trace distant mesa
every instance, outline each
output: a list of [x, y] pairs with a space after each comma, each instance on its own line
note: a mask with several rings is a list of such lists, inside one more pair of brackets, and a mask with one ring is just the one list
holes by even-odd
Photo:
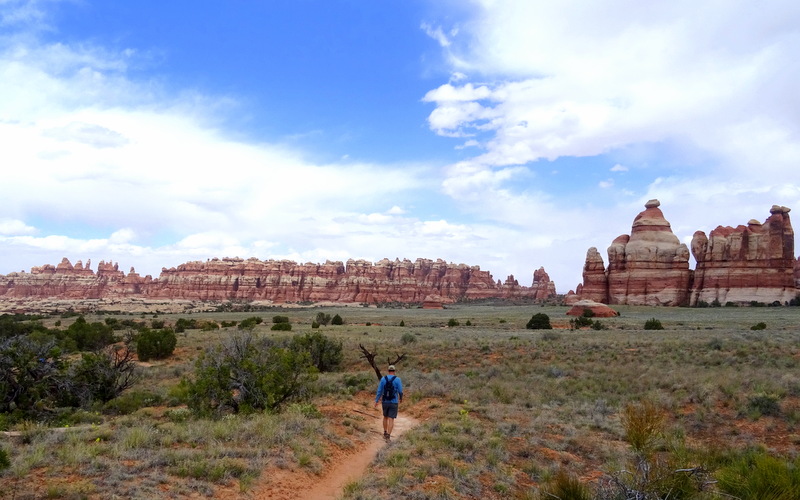
[[679, 306], [695, 306], [703, 303], [744, 304], [753, 302], [786, 304], [800, 294], [800, 265], [794, 255], [794, 235], [789, 216], [790, 208], [774, 205], [765, 223], [752, 219], [747, 224], [735, 228], [718, 226], [708, 237], [702, 230], [695, 233], [691, 243], [691, 253], [697, 263], [695, 271], [689, 268], [689, 248], [678, 240], [660, 209], [659, 200], [650, 200], [634, 219], [630, 235], [620, 235], [607, 248], [608, 264], [607, 268], [599, 251], [594, 246], [588, 250], [583, 270], [583, 282], [565, 298], [567, 303], [574, 304], [581, 300], [590, 300], [607, 304]]
[[535, 271], [531, 287], [522, 286], [510, 275], [505, 282], [496, 281], [488, 271], [483, 271], [477, 266], [448, 263], [440, 259], [394, 260], [384, 259], [375, 263], [359, 260], [301, 264], [286, 260], [243, 259], [235, 257], [189, 262], [170, 268], [164, 268], [157, 279], [137, 274], [133, 268], [126, 276], [116, 263], [100, 261], [96, 273], [90, 269], [90, 260], [84, 266], [80, 260], [74, 266], [66, 257], [57, 266], [47, 265], [32, 268], [30, 273], [23, 272], [0, 276], [0, 298], [55, 299], [128, 299], [208, 301], [266, 301], [274, 303], [314, 303], [323, 302], [368, 304], [401, 303], [416, 303], [428, 307], [442, 307], [446, 304], [462, 301], [489, 299], [517, 300], [526, 302], [547, 300], [556, 296], [556, 287], [542, 267]]

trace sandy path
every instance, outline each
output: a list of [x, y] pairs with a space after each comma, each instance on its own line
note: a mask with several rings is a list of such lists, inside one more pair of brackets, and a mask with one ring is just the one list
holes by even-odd
[[[321, 477], [309, 490], [298, 492], [295, 498], [307, 500], [336, 500], [341, 494], [344, 487], [349, 483], [356, 480], [365, 474], [370, 464], [382, 447], [388, 446], [381, 435], [382, 431], [380, 418], [375, 420], [376, 433], [364, 449], [353, 455], [349, 456], [346, 460], [334, 465], [328, 473]], [[419, 423], [415, 418], [406, 415], [400, 414], [396, 420], [392, 434], [392, 440], [397, 439]]]

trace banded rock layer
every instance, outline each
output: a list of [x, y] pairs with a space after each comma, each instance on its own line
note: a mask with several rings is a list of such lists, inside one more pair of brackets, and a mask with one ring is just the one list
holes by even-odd
[[595, 247], [588, 249], [583, 272], [583, 283], [567, 297], [568, 304], [581, 300], [592, 300], [608, 304], [692, 306], [701, 302], [740, 303], [758, 302], [783, 304], [795, 298], [800, 291], [799, 264], [794, 255], [794, 235], [787, 207], [773, 206], [765, 223], [752, 220], [745, 226], [715, 228], [708, 237], [701, 231], [695, 232], [690, 249], [697, 263], [696, 271], [689, 268], [689, 249], [677, 239], [659, 208], [659, 200], [650, 200], [634, 220], [631, 235], [618, 236], [608, 248], [609, 267], [604, 266], [603, 258]]
[[345, 263], [328, 261], [322, 264], [270, 260], [227, 258], [184, 263], [174, 268], [163, 268], [159, 278], [141, 277], [132, 267], [128, 276], [119, 270], [117, 264], [101, 262], [96, 273], [79, 261], [74, 266], [65, 257], [58, 266], [47, 265], [33, 268], [30, 273], [21, 272], [0, 276], [0, 297], [13, 298], [97, 299], [118, 298], [134, 298], [215, 301], [241, 300], [245, 301], [298, 302], [383, 303], [391, 302], [422, 303], [428, 296], [437, 296], [445, 303], [467, 300], [498, 298], [509, 299], [544, 300], [555, 295], [555, 286], [543, 268], [536, 270], [532, 287], [523, 287], [510, 275], [505, 282], [494, 281], [491, 274], [477, 267], [426, 259], [370, 262], [362, 260], [350, 260]]

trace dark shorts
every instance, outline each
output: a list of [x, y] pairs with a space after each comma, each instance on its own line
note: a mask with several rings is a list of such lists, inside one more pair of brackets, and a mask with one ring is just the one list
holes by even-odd
[[398, 403], [382, 403], [383, 415], [385, 417], [391, 418], [393, 419], [397, 418], [398, 412]]

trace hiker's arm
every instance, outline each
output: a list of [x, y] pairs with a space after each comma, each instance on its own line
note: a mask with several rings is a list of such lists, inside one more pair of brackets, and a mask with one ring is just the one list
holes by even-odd
[[378, 405], [381, 399], [383, 393], [384, 383], [384, 379], [382, 378], [379, 384], [378, 388], [376, 392], [375, 405], [376, 406]]

